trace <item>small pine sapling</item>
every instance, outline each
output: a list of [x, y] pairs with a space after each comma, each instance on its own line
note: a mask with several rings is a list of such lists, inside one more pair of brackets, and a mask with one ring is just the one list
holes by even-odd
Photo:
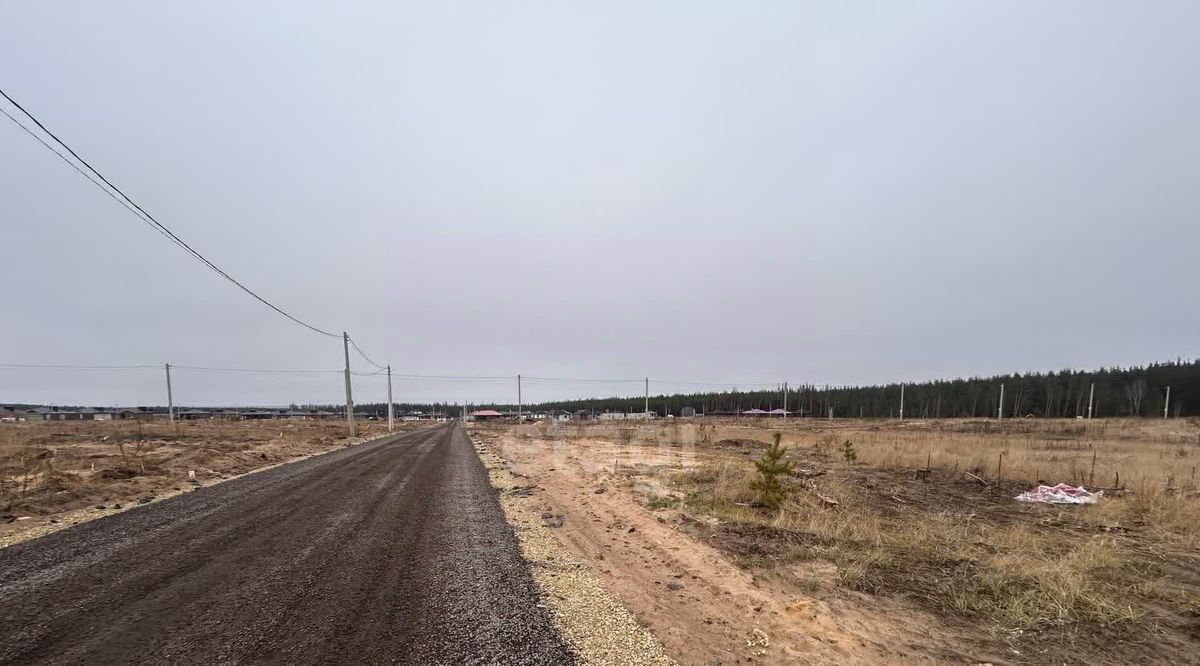
[[857, 453], [852, 442], [849, 440], [845, 440], [842, 445], [841, 449], [843, 457], [845, 461], [852, 464], [857, 461]]
[[751, 481], [750, 488], [758, 492], [760, 504], [769, 508], [776, 509], [781, 505], [786, 495], [787, 489], [782, 483], [780, 477], [787, 475], [792, 471], [795, 463], [785, 459], [786, 447], [781, 447], [781, 433], [775, 433], [773, 443], [764, 453], [762, 458], [755, 463], [759, 477]]

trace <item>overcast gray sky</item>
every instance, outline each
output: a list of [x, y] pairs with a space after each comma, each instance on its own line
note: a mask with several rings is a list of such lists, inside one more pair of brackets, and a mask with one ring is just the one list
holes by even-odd
[[[351, 333], [371, 356], [403, 373], [849, 384], [1141, 362], [1196, 355], [1200, 315], [1200, 39], [1200, 2], [982, 2], [170, 3], [147, 2], [4, 3], [0, 25], [0, 86], [165, 224], [252, 289], [318, 327]], [[294, 325], [253, 301], [156, 234], [0, 116], [0, 217], [2, 224], [0, 363], [160, 364], [255, 368], [338, 369], [342, 344]], [[0, 400], [116, 404], [164, 403], [161, 371], [68, 372], [0, 369]], [[175, 398], [186, 405], [340, 401], [339, 375], [245, 375], [179, 371]], [[402, 381], [396, 383], [397, 400], [515, 400], [515, 382]], [[527, 383], [525, 401], [640, 389], [639, 385]], [[382, 401], [382, 381], [362, 378], [355, 398]]]

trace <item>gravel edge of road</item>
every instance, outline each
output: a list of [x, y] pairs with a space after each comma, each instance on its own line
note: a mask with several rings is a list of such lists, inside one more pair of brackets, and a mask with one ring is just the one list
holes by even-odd
[[471, 442], [487, 470], [491, 484], [497, 489], [504, 514], [517, 537], [522, 555], [529, 565], [542, 598], [561, 634], [578, 653], [581, 663], [590, 666], [674, 666], [678, 663], [670, 658], [656, 637], [639, 624], [635, 616], [607, 593], [600, 581], [584, 563], [560, 545], [542, 519], [542, 508], [537, 498], [520, 490], [529, 486], [506, 468], [504, 460], [472, 435]]
[[267, 464], [236, 475], [230, 475], [213, 480], [192, 482], [180, 481], [186, 487], [177, 491], [168, 491], [154, 495], [149, 502], [139, 502], [137, 498], [129, 498], [128, 502], [115, 503], [104, 509], [99, 509], [90, 507], [66, 512], [52, 516], [57, 522], [37, 523], [26, 529], [14, 531], [0, 536], [0, 549], [28, 541], [94, 520], [158, 502], [205, 487], [211, 486], [292, 463], [327, 454], [331, 452], [364, 444], [405, 432], [399, 431], [366, 438], [359, 437], [340, 441], [334, 446], [325, 450], [293, 457], [289, 459]]

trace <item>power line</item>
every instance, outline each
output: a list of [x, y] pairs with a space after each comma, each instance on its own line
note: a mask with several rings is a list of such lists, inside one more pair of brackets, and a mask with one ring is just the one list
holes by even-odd
[[48, 364], [14, 364], [0, 363], [0, 367], [4, 368], [23, 369], [43, 369], [66, 370], [126, 370], [161, 369], [160, 365], [70, 365]]
[[395, 374], [394, 374], [392, 378], [407, 379], [455, 380], [490, 381], [510, 381], [515, 380], [515, 375], [503, 376], [462, 376], [440, 375]]
[[375, 362], [368, 356], [363, 351], [356, 343], [352, 337], [348, 336], [347, 337], [350, 343], [359, 355], [369, 363], [382, 371], [386, 371], [386, 367]]
[[214, 372], [252, 373], [271, 374], [326, 374], [339, 373], [344, 372], [341, 370], [290, 369], [262, 369], [230, 368], [199, 366], [173, 365], [172, 369]]
[[665, 384], [677, 386], [710, 387], [723, 388], [727, 387], [732, 388], [746, 387], [751, 388], [768, 388], [782, 385], [782, 382], [725, 382], [721, 383], [713, 382], [699, 382], [658, 379], [650, 378], [651, 383]]
[[[93, 167], [69, 146], [60, 139], [27, 110], [0, 88], [0, 95], [10, 102], [43, 131], [124, 200], [137, 211], [157, 229], [190, 254], [246, 293], [284, 317], [317, 333], [330, 337], [340, 336], [320, 329], [297, 318], [260, 296], [213, 263], [189, 245], [161, 223]], [[4, 114], [32, 135], [32, 133], [8, 114]], [[66, 159], [42, 140], [41, 143], [64, 159]]]
[[629, 379], [595, 379], [565, 378], [542, 377], [522, 376], [523, 380], [571, 383], [641, 383], [645, 381], [645, 378]]
[[2, 114], [64, 162], [88, 180], [102, 192], [124, 207], [132, 214], [144, 222], [158, 233], [170, 239], [163, 231], [144, 218], [126, 202], [119, 198], [91, 175], [85, 171], [48, 143], [20, 121], [9, 114], [7, 110], [0, 108]]
[[[338, 374], [345, 371], [341, 369], [289, 369], [243, 368], [181, 365], [171, 364], [172, 370], [261, 374]], [[109, 370], [161, 369], [162, 365], [77, 365], [0, 363], [0, 368], [29, 369]], [[513, 381], [516, 375], [496, 376], [401, 374], [392, 374], [394, 379], [473, 381]], [[677, 386], [691, 386], [763, 388], [775, 387], [781, 383], [722, 382], [689, 382], [649, 378], [652, 384], [665, 384]], [[523, 380], [568, 383], [642, 383], [646, 379], [624, 379], [537, 377], [522, 376]], [[355, 345], [360, 354], [379, 369], [371, 372], [352, 371], [351, 375], [367, 377], [383, 375], [387, 367], [376, 364]]]

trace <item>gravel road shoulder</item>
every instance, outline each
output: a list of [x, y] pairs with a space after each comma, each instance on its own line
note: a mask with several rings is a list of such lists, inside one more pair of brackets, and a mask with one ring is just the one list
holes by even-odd
[[518, 539], [522, 554], [529, 563], [544, 603], [549, 607], [558, 629], [579, 655], [581, 663], [588, 665], [653, 666], [676, 664], [665, 652], [660, 642], [625, 608], [611, 597], [585, 564], [559, 544], [552, 532], [561, 515], [547, 513], [530, 482], [515, 475], [506, 468], [501, 458], [473, 436], [472, 443], [487, 469], [492, 484], [499, 492], [501, 506]]

